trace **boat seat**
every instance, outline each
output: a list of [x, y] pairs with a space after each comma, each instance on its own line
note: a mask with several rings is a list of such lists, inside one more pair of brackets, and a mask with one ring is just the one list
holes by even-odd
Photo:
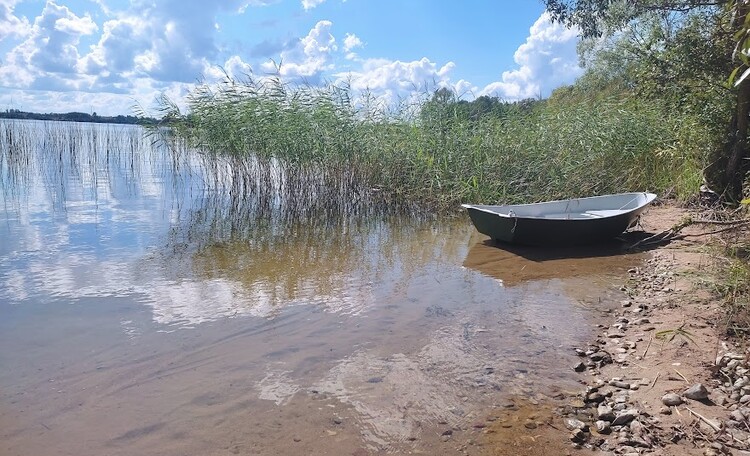
[[590, 214], [591, 216], [600, 217], [605, 217], [614, 216], [620, 214], [624, 212], [623, 210], [611, 209], [609, 210], [590, 210], [585, 212], [586, 214]]

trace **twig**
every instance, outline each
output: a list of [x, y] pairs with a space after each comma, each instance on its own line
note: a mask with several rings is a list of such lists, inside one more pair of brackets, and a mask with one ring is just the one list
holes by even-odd
[[649, 349], [653, 339], [653, 332], [650, 336], [650, 338], [646, 348], [643, 353], [641, 357], [644, 360]]
[[649, 389], [652, 389], [655, 385], [661, 374], [662, 373], [658, 372]]
[[724, 220], [726, 221], [712, 220], [699, 219], [691, 221], [696, 224], [702, 224], [725, 225], [739, 225], [746, 224], [750, 223], [750, 220], [746, 219]]
[[734, 229], [745, 225], [750, 224], [750, 220], [745, 223], [729, 226], [729, 227], [718, 230], [701, 233], [691, 234], [683, 234], [682, 237], [696, 237], [720, 233], [733, 230]]
[[686, 383], [690, 383], [690, 381], [681, 373], [676, 369], [674, 369], [675, 372], [683, 378], [683, 379]]
[[721, 430], [719, 427], [709, 420], [703, 416], [694, 411], [688, 407], [685, 407], [690, 413], [703, 421], [713, 428], [716, 432], [720, 432]]

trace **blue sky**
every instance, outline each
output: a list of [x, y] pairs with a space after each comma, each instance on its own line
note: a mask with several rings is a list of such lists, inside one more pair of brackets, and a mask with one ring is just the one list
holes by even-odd
[[0, 0], [0, 110], [11, 108], [45, 112], [84, 111], [106, 115], [131, 113], [135, 102], [147, 107], [162, 92], [179, 102], [198, 78], [213, 82], [222, 76], [221, 67], [234, 77], [248, 72], [259, 78], [278, 70], [285, 80], [313, 84], [348, 80], [355, 91], [366, 90], [388, 101], [409, 96], [410, 91], [449, 87], [468, 100], [484, 94], [511, 100], [548, 95], [556, 87], [573, 82], [581, 73], [576, 55], [577, 34], [549, 21], [540, 0], [466, 0], [460, 3], [441, 0], [125, 0]]

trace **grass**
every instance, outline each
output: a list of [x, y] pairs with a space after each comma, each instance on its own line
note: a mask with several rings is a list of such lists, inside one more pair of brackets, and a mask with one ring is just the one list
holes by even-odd
[[723, 241], [723, 247], [717, 256], [718, 264], [713, 285], [715, 291], [723, 301], [725, 310], [726, 330], [730, 335], [747, 337], [750, 333], [750, 242], [744, 229], [724, 236]]
[[198, 85], [188, 97], [189, 114], [182, 114], [172, 102], [163, 98], [160, 108], [168, 128], [154, 127], [151, 133], [174, 144], [180, 143], [201, 150], [208, 160], [230, 160], [245, 176], [246, 192], [274, 191], [283, 199], [298, 198], [310, 202], [325, 198], [332, 207], [347, 201], [405, 209], [443, 212], [455, 209], [462, 202], [486, 203], [525, 202], [628, 191], [650, 191], [684, 196], [695, 192], [700, 184], [702, 160], [711, 146], [701, 124], [682, 114], [660, 108], [659, 103], [613, 98], [565, 103], [534, 102], [529, 109], [509, 109], [502, 114], [472, 118], [460, 115], [458, 102], [439, 102], [424, 95], [389, 110], [366, 95], [356, 99], [347, 86], [328, 85], [323, 87], [289, 86], [277, 79], [240, 81], [227, 79], [217, 87]]

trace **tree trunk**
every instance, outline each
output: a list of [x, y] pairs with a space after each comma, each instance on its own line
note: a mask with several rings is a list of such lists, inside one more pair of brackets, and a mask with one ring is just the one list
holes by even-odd
[[[724, 163], [723, 173], [719, 179], [720, 186], [715, 189], [721, 191], [725, 200], [735, 203], [739, 202], [743, 196], [743, 185], [748, 169], [748, 131], [750, 120], [750, 78], [744, 78], [737, 88], [735, 109], [731, 120], [728, 141], [724, 149], [724, 156], [715, 164]], [[736, 24], [740, 24], [738, 32], [746, 32], [745, 20], [750, 10], [750, 2], [746, 0], [739, 0], [735, 3], [736, 13]], [[738, 74], [742, 74], [748, 65], [742, 65], [738, 70]]]
[[750, 79], [746, 78], [739, 86], [737, 96], [735, 117], [732, 122], [733, 126], [736, 125], [733, 132], [732, 144], [730, 149], [725, 172], [725, 180], [726, 184], [725, 193], [725, 198], [733, 202], [738, 202], [742, 199], [743, 193], [742, 188], [748, 166], [746, 162], [748, 153], [748, 129], [750, 122]]

